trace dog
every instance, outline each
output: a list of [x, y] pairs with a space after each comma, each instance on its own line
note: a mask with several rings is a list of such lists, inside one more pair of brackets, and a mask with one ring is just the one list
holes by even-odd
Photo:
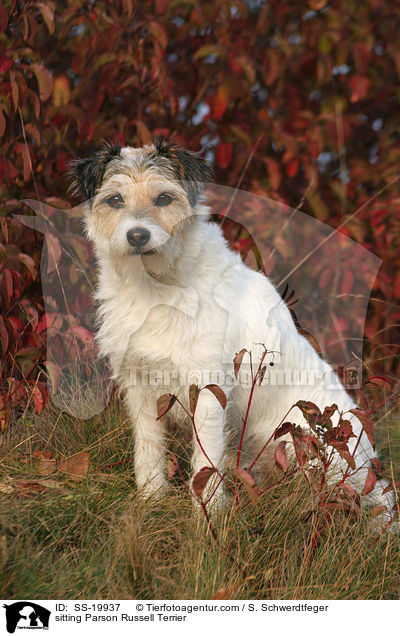
[[[206, 466], [213, 466], [222, 471], [228, 431], [241, 429], [250, 391], [229, 375], [236, 352], [246, 349], [255, 361], [266, 351], [265, 361], [285, 373], [306, 370], [315, 376], [312, 386], [292, 383], [256, 387], [247, 422], [245, 441], [248, 448], [258, 452], [292, 406], [301, 400], [314, 403], [322, 410], [334, 403], [352, 424], [355, 437], [349, 440], [350, 451], [355, 451], [356, 472], [347, 481], [358, 493], [362, 493], [370, 462], [377, 455], [365, 433], [356, 444], [363, 426], [354, 413], [349, 413], [356, 405], [329, 366], [296, 328], [289, 310], [268, 278], [262, 273], [250, 269], [228, 245], [219, 226], [209, 221], [209, 213], [202, 201], [203, 185], [212, 179], [212, 168], [200, 155], [165, 139], [155, 139], [154, 143], [140, 148], [107, 143], [91, 157], [74, 161], [72, 169], [75, 190], [86, 200], [85, 226], [88, 239], [93, 242], [99, 270], [96, 297], [98, 304], [98, 323], [97, 340], [101, 356], [108, 358], [126, 404], [134, 429], [134, 463], [137, 486], [144, 496], [160, 495], [166, 487], [166, 450], [165, 427], [157, 409], [157, 400], [163, 392], [175, 395], [189, 413], [189, 386], [194, 382], [188, 371], [195, 370], [204, 386], [212, 373], [229, 399], [226, 410], [211, 391], [203, 390], [199, 394], [195, 413], [196, 433], [193, 442], [192, 470], [194, 475]], [[393, 506], [392, 494], [382, 494], [387, 483], [382, 480], [363, 500], [367, 504], [384, 504], [390, 511]], [[295, 425], [306, 426], [301, 408], [293, 407], [288, 418]], [[175, 420], [188, 419], [184, 409], [176, 407], [173, 413]], [[264, 465], [273, 462], [272, 443], [265, 451]], [[348, 467], [347, 461], [339, 459], [335, 469], [343, 474]], [[216, 500], [224, 499], [221, 486], [216, 493]], [[333, 426], [337, 425], [339, 415], [337, 411], [332, 417]], [[160, 389], [160, 378], [169, 381]], [[243, 452], [243, 461], [252, 456]], [[335, 382], [326, 383], [328, 377]]]

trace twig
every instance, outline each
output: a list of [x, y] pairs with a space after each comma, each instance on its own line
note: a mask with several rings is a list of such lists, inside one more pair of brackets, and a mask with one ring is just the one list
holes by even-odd
[[370, 203], [378, 197], [385, 191], [393, 185], [400, 179], [400, 174], [382, 188], [374, 195], [373, 195], [365, 202], [352, 214], [345, 219], [327, 236], [316, 246], [311, 250], [293, 267], [289, 273], [282, 278], [278, 284], [278, 287], [288, 280], [292, 274], [298, 270], [313, 254], [333, 237], [341, 228], [345, 226], [354, 218]]
[[227, 483], [223, 475], [211, 460], [205, 450], [200, 440], [195, 422], [195, 414], [190, 413], [177, 397], [176, 401], [182, 408], [191, 420], [194, 434], [197, 442], [203, 454], [211, 467], [212, 467], [223, 482], [231, 491], [233, 491], [232, 487]]
[[227, 209], [221, 221], [220, 225], [222, 228], [231, 209], [246, 172], [253, 158], [257, 148], [263, 136], [259, 136], [256, 141], [249, 155], [239, 178], [234, 189], [233, 188], [233, 193], [231, 198]]

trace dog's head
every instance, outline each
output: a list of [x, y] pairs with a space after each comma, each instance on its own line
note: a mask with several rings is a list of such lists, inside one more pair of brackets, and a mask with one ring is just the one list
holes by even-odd
[[171, 238], [180, 233], [185, 225], [193, 216], [205, 183], [212, 178], [212, 170], [208, 163], [196, 153], [181, 148], [173, 143], [157, 138], [153, 144], [141, 148], [127, 147], [121, 148], [120, 144], [106, 144], [90, 158], [75, 161], [72, 165], [73, 189], [87, 199], [87, 211], [86, 226], [89, 239], [93, 241], [98, 251], [118, 257], [152, 254], [164, 249]]

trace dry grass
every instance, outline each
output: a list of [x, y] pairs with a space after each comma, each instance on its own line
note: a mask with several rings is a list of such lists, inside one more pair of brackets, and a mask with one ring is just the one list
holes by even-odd
[[[218, 542], [214, 540], [201, 514], [195, 511], [189, 495], [179, 479], [175, 479], [168, 494], [160, 501], [142, 502], [135, 492], [130, 425], [116, 402], [104, 414], [85, 422], [49, 410], [40, 418], [25, 417], [11, 432], [1, 447], [0, 481], [0, 595], [4, 598], [71, 598], [210, 599], [223, 587], [230, 598], [253, 599], [399, 599], [400, 538], [388, 533], [376, 542], [367, 514], [357, 520], [341, 515], [324, 530], [314, 553], [309, 550], [316, 520], [308, 487], [300, 475], [295, 475], [264, 494], [256, 507], [250, 504], [240, 513], [234, 505], [228, 513], [213, 520]], [[54, 457], [63, 459], [82, 451], [89, 452], [89, 472], [84, 480], [73, 479], [57, 471], [48, 476], [40, 475], [41, 465], [33, 456], [34, 450], [51, 450]], [[400, 434], [393, 418], [384, 415], [378, 426], [378, 437], [387, 467], [400, 465]], [[173, 448], [182, 458], [182, 466], [185, 471], [185, 450], [177, 439]]]

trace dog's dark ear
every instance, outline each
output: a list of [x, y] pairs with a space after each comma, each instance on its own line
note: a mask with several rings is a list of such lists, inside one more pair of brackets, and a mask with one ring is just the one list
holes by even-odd
[[110, 143], [106, 142], [93, 156], [85, 159], [79, 159], [71, 162], [69, 173], [71, 177], [71, 189], [74, 193], [82, 195], [85, 199], [89, 199], [93, 198], [101, 184], [107, 164], [112, 160], [120, 156], [121, 150], [121, 145], [119, 141]]
[[170, 160], [173, 172], [176, 178], [182, 182], [188, 194], [190, 204], [194, 206], [197, 202], [206, 182], [211, 181], [214, 175], [213, 169], [209, 162], [202, 157], [198, 153], [184, 149], [172, 142], [156, 136], [154, 143], [157, 155]]

